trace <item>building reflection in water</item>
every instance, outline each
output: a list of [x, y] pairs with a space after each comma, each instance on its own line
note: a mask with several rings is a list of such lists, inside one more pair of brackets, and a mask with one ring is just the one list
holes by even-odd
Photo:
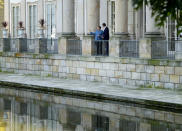
[[[139, 117], [120, 114], [118, 113], [114, 113], [102, 110], [98, 110], [87, 108], [77, 106], [73, 106], [75, 103], [72, 103], [73, 105], [63, 104], [57, 104], [53, 102], [47, 102], [43, 100], [29, 99], [14, 95], [15, 96], [9, 96], [1, 93], [0, 100], [0, 131], [182, 131], [182, 125], [174, 123], [163, 121], [156, 121]], [[54, 98], [54, 95], [47, 95], [48, 98]], [[32, 92], [29, 92], [30, 95], [36, 95]], [[65, 100], [67, 97], [61, 97]], [[76, 102], [77, 98], [74, 98], [74, 101]], [[79, 98], [77, 102], [79, 103]]]

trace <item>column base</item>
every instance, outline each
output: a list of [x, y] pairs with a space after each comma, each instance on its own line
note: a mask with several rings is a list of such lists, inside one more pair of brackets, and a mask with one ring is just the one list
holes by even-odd
[[69, 37], [67, 38], [71, 37], [75, 37], [75, 33], [74, 32], [66, 33], [68, 32], [63, 32], [56, 35], [59, 37]]
[[114, 33], [114, 37], [117, 37], [121, 39], [128, 39], [129, 38], [129, 34], [127, 33]]
[[136, 40], [136, 35], [134, 34], [129, 34], [128, 36], [130, 40]]
[[144, 36], [146, 37], [144, 38], [151, 38], [153, 40], [161, 40], [165, 39], [165, 35], [159, 32], [146, 32]]

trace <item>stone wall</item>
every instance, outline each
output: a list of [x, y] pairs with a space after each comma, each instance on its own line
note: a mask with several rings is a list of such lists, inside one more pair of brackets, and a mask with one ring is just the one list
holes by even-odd
[[164, 88], [162, 87], [174, 89], [177, 88], [182, 88], [182, 61], [158, 60], [141, 59], [129, 58], [105, 57], [94, 57], [88, 56], [90, 57], [78, 56], [69, 56], [41, 54], [40, 55], [32, 54], [10, 53], [0, 53], [0, 67], [1, 71], [7, 72], [37, 75], [52, 77], [67, 78], [84, 80], [91, 81], [97, 81], [106, 83], [119, 85], [129, 87], [142, 86]]

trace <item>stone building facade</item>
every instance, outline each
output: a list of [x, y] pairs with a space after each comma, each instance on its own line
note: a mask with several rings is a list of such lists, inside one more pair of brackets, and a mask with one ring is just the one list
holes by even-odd
[[175, 37], [168, 34], [175, 34], [175, 29], [171, 27], [171, 24], [165, 24], [170, 25], [160, 29], [155, 26], [154, 18], [151, 17], [151, 11], [149, 7], [144, 7], [136, 12], [132, 6], [132, 0], [5, 0], [5, 10], [4, 14], [5, 16], [5, 20], [10, 23], [9, 30], [12, 37], [17, 37], [17, 32], [18, 22], [22, 21], [26, 30], [27, 37], [32, 38], [37, 37], [39, 26], [38, 20], [45, 19], [46, 25], [45, 31], [46, 37], [58, 37], [61, 35], [71, 35], [76, 34], [76, 36], [80, 36], [87, 35], [90, 31], [94, 31], [99, 24], [101, 25], [104, 21], [110, 27], [110, 34], [124, 37], [127, 36], [132, 39], [137, 39], [141, 38], [145, 36], [154, 37]]

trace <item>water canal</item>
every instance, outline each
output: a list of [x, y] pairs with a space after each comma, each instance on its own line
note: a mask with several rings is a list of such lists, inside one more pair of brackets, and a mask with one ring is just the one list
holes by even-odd
[[57, 94], [51, 93], [38, 92], [33, 90], [18, 90], [11, 88], [0, 87], [0, 131], [182, 131], [182, 120], [180, 111], [177, 112], [173, 111], [167, 111], [164, 109], [151, 109], [136, 105], [128, 103], [120, 103], [111, 101], [103, 100], [99, 100], [87, 98], [82, 98], [74, 96], [61, 95]]

